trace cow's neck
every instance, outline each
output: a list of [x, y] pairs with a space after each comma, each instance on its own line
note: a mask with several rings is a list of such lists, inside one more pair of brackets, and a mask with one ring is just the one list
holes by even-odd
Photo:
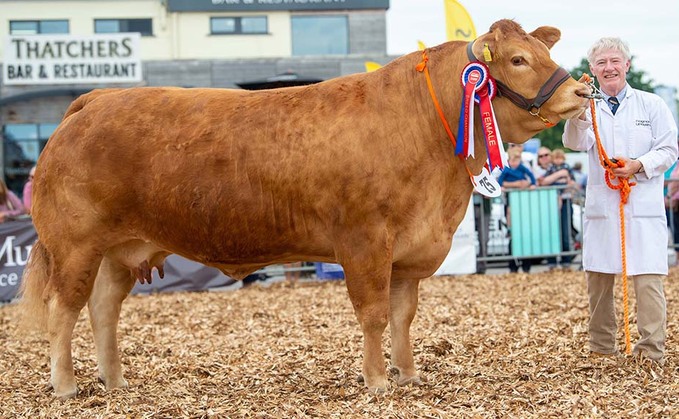
[[[454, 136], [456, 137], [459, 119], [463, 91], [459, 81], [462, 70], [468, 62], [464, 43], [448, 43], [428, 50], [429, 61], [427, 63], [435, 93]], [[465, 160], [466, 164], [473, 174], [479, 174], [487, 159], [485, 143], [484, 143], [480, 116], [477, 108], [475, 112], [474, 147], [475, 155]], [[433, 109], [432, 99], [423, 74], [419, 74], [421, 80], [418, 97], [425, 102], [429, 101]], [[431, 125], [434, 129], [434, 137], [440, 137], [443, 124], [438, 114], [434, 110], [433, 115], [435, 120]], [[449, 136], [445, 133], [441, 141], [450, 142]]]
[[[454, 154], [454, 148], [433, 103], [424, 74], [415, 70], [422, 57], [422, 52], [416, 52], [406, 56], [393, 63], [391, 71], [383, 73], [382, 90], [399, 92], [389, 96], [395, 101], [390, 104], [390, 109], [398, 113], [390, 116], [399, 128], [399, 133], [402, 138], [410, 138], [419, 145], [415, 149], [409, 151], [425, 156], [421, 159], [416, 159], [411, 155], [409, 160], [416, 160], [427, 166], [427, 170], [417, 170], [415, 176], [431, 173], [432, 178], [425, 180], [436, 192], [435, 198], [441, 205], [441, 223], [451, 229], [450, 235], [459, 223], [464, 214], [473, 188], [465, 164], [473, 174], [479, 174], [486, 160], [485, 149], [480, 128], [480, 118], [476, 117], [477, 122], [475, 140], [476, 155], [464, 161]], [[462, 88], [459, 79], [462, 69], [467, 63], [464, 43], [448, 43], [428, 51], [429, 59], [428, 66], [432, 83], [435, 93], [453, 134], [456, 136], [461, 103]]]

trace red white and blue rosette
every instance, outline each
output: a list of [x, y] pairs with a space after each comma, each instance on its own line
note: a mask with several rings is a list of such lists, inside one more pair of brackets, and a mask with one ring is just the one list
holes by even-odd
[[478, 104], [484, 136], [488, 161], [489, 171], [493, 171], [496, 167], [502, 169], [506, 166], [506, 158], [491, 100], [497, 95], [497, 84], [490, 74], [488, 67], [483, 62], [473, 62], [466, 65], [461, 74], [461, 83], [463, 87], [463, 96], [458, 128], [458, 139], [455, 152], [459, 155], [466, 157], [474, 155], [474, 103]]
[[[488, 80], [488, 82], [486, 86], [487, 88], [487, 94], [488, 98], [492, 101], [496, 96], [497, 92], [497, 83], [491, 75]], [[479, 104], [481, 99], [481, 95], [480, 97], [481, 92], [479, 92], [474, 95], [474, 98], [475, 104]]]

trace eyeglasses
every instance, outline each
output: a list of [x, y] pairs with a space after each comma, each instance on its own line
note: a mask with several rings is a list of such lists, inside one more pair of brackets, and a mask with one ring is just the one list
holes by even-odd
[[539, 154], [538, 157], [540, 158], [549, 156], [551, 154]]

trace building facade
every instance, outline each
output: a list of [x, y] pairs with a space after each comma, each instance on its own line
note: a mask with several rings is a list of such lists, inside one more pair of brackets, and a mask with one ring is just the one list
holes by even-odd
[[386, 11], [390, 5], [387, 0], [0, 0], [0, 66], [2, 70], [0, 80], [1, 173], [10, 188], [19, 194], [28, 174], [71, 101], [79, 95], [97, 87], [166, 86], [236, 88], [240, 84], [292, 72], [299, 77], [320, 80], [365, 71], [365, 61], [373, 61], [384, 64], [394, 58], [386, 55]]

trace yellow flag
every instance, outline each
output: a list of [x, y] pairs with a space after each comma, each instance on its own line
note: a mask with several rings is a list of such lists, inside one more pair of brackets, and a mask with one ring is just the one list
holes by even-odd
[[421, 52], [422, 51], [426, 49], [426, 45], [422, 41], [418, 40], [417, 42], [418, 46], [418, 48]]
[[371, 72], [376, 70], [382, 67], [379, 63], [374, 62], [370, 61], [367, 61], [363, 64], [365, 64], [366, 72]]
[[447, 40], [451, 41], [454, 40], [470, 41], [476, 39], [476, 31], [472, 20], [466, 9], [456, 0], [444, 0], [444, 4], [446, 23]]

